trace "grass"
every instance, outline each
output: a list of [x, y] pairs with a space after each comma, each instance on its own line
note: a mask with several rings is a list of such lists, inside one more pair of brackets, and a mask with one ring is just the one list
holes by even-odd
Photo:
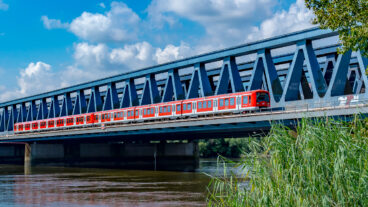
[[[368, 206], [368, 122], [356, 118], [351, 122], [347, 122], [325, 119], [314, 120], [306, 119], [302, 120], [294, 131], [282, 125], [276, 125], [272, 127], [270, 134], [259, 142], [252, 143], [251, 150], [238, 165], [242, 166], [245, 174], [239, 177], [232, 174], [213, 178], [209, 188], [210, 190], [208, 201], [208, 206]], [[248, 185], [244, 185], [244, 179], [249, 181]]]

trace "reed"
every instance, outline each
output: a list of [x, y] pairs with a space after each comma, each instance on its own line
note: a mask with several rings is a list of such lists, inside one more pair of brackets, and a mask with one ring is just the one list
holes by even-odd
[[222, 176], [213, 178], [209, 187], [210, 191], [208, 201], [208, 206], [368, 206], [368, 121], [356, 118], [352, 122], [347, 122], [325, 119], [314, 120], [306, 119], [301, 120], [295, 130], [277, 124], [273, 126], [270, 133], [259, 142], [252, 143], [251, 150], [238, 165], [243, 167], [244, 176], [227, 175], [226, 173]]

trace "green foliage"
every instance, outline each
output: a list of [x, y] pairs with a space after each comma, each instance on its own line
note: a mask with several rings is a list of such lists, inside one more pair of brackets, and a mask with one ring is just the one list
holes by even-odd
[[[245, 182], [233, 175], [222, 178], [213, 178], [209, 200], [209, 206], [368, 206], [368, 122], [357, 119], [350, 123], [328, 120], [302, 120], [297, 128], [296, 133], [286, 127], [277, 125], [272, 128], [270, 135], [266, 137], [259, 143], [252, 145], [252, 151], [240, 164], [246, 174], [240, 179], [249, 179], [248, 187], [243, 187]], [[261, 148], [266, 149], [262, 154], [258, 153]], [[250, 171], [246, 166], [251, 167]]]
[[311, 9], [315, 12], [316, 17], [313, 22], [320, 25], [320, 27], [326, 29], [328, 28], [339, 32], [339, 36], [343, 46], [339, 52], [343, 53], [351, 49], [355, 51], [359, 50], [364, 51], [364, 56], [368, 57], [368, 1], [366, 0], [305, 0], [307, 8]]
[[220, 139], [200, 140], [199, 145], [200, 157], [208, 158], [213, 157], [217, 157], [220, 155], [226, 157], [237, 158], [241, 156], [244, 152], [249, 152], [249, 144], [252, 140], [248, 138], [227, 138], [225, 139]]

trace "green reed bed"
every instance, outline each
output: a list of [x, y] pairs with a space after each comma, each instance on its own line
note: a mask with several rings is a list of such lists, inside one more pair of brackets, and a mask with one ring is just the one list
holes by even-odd
[[[302, 120], [294, 131], [280, 125], [273, 126], [270, 134], [259, 142], [252, 143], [252, 152], [247, 154], [238, 166], [247, 166], [248, 170], [244, 167], [245, 176], [226, 175], [212, 179], [208, 201], [208, 206], [368, 206], [368, 121], [362, 121], [356, 118], [353, 122], [343, 122], [329, 119], [312, 120], [306, 119]], [[248, 185], [239, 185], [239, 182], [249, 179]]]

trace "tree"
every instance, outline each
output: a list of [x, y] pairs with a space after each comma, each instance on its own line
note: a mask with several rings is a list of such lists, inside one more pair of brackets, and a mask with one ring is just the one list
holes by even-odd
[[313, 21], [314, 24], [319, 24], [322, 29], [329, 29], [333, 30], [338, 31], [340, 40], [342, 44], [342, 48], [338, 52], [343, 53], [349, 50], [357, 51], [358, 50], [362, 51], [364, 56], [368, 57], [368, 0], [305, 0], [307, 8], [312, 9], [316, 16]]

